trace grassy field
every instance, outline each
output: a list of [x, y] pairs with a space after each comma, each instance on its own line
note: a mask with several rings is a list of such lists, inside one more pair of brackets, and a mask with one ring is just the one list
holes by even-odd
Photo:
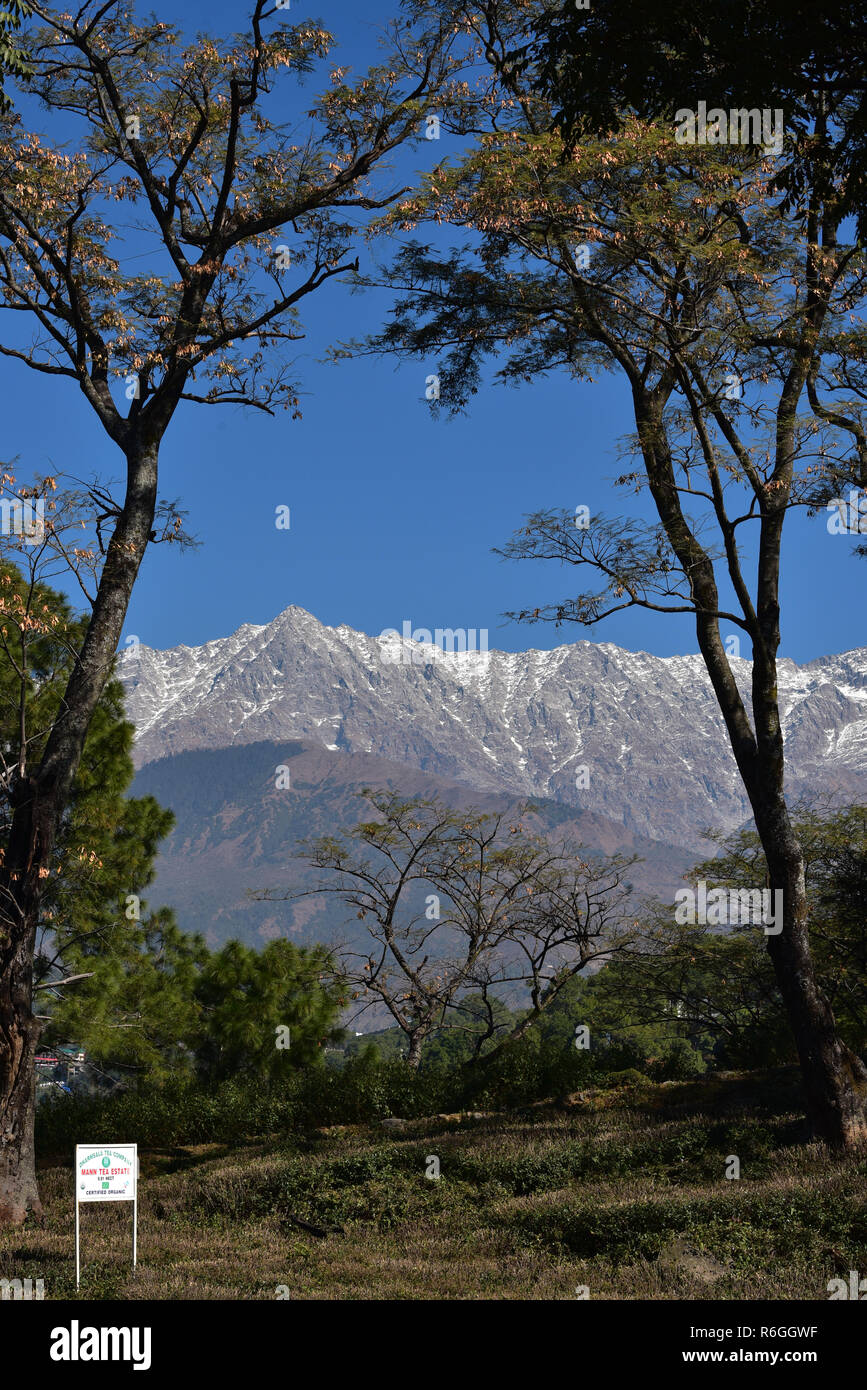
[[[572, 1299], [826, 1299], [828, 1279], [867, 1268], [867, 1159], [836, 1160], [803, 1140], [795, 1077], [784, 1071], [763, 1078], [729, 1075], [693, 1082], [580, 1092], [558, 1107], [541, 1105], [512, 1115], [449, 1116], [365, 1126], [336, 1126], [302, 1135], [261, 1137], [230, 1147], [213, 1144], [141, 1152], [139, 1268], [134, 1278], [127, 1269], [131, 1208], [83, 1208], [83, 1299]], [[0, 1233], [0, 1276], [45, 1279], [45, 1298], [74, 1298], [72, 1164], [56, 1160], [41, 1167], [45, 1225]], [[293, 1216], [330, 1231], [321, 1238], [292, 1223]], [[740, 1158], [740, 1179], [724, 1177], [731, 1155]], [[439, 1158], [440, 1179], [428, 1177], [431, 1156]]]

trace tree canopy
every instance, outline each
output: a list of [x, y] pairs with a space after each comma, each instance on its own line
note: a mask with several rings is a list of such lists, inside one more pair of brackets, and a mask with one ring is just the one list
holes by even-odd
[[[646, 494], [652, 516], [580, 516], [563, 509], [531, 514], [502, 552], [511, 559], [560, 561], [594, 583], [547, 606], [530, 601], [512, 617], [593, 624], [624, 607], [694, 614], [696, 637], [765, 851], [773, 891], [782, 894], [784, 926], [766, 942], [799, 1050], [813, 1131], [841, 1147], [860, 1143], [867, 1130], [867, 1068], [837, 1034], [832, 1009], [818, 987], [809, 950], [804, 861], [785, 798], [785, 748], [776, 674], [781, 635], [780, 574], [785, 519], [793, 508], [837, 507], [843, 492], [867, 487], [865, 340], [859, 324], [867, 284], [862, 248], [849, 236], [851, 195], [824, 155], [799, 191], [781, 181], [791, 141], [771, 150], [737, 142], [680, 143], [673, 121], [623, 111], [618, 128], [567, 139], [536, 83], [537, 71], [514, 57], [544, 5], [493, 0], [475, 10], [474, 33], [490, 74], [471, 92], [452, 90], [446, 117], [469, 142], [460, 161], [443, 160], [384, 221], [397, 233], [445, 225], [465, 239], [443, 249], [441, 232], [402, 244], [378, 280], [397, 291], [392, 319], [368, 344], [375, 351], [441, 358], [439, 407], [461, 410], [479, 387], [483, 362], [496, 357], [498, 378], [518, 385], [558, 369], [587, 382], [601, 369], [616, 372], [626, 385], [635, 427], [619, 488]], [[744, 637], [752, 659], [747, 693], [731, 664]], [[722, 623], [734, 628], [734, 647], [724, 638]]]
[[[781, 110], [787, 137], [787, 154], [776, 174], [779, 185], [790, 193], [789, 210], [805, 209], [808, 188], [836, 181], [846, 213], [857, 217], [862, 236], [867, 218], [867, 16], [858, 0], [828, 0], [820, 5], [807, 0], [725, 0], [700, 8], [685, 0], [660, 5], [648, 0], [596, 0], [585, 8], [568, 2], [545, 7], [532, 18], [533, 40], [518, 43], [509, 60], [532, 70], [539, 89], [552, 103], [554, 120], [572, 142], [582, 140], [584, 132], [607, 133], [621, 129], [626, 114], [672, 120], [678, 109], [693, 108], [703, 99], [708, 109]], [[493, 1], [486, 8], [496, 20], [506, 7]]]

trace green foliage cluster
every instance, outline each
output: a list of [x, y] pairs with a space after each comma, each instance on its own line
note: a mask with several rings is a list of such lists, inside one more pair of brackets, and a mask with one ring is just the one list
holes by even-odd
[[6, 75], [25, 77], [28, 72], [26, 53], [20, 39], [19, 32], [22, 21], [31, 14], [30, 6], [23, 0], [4, 0], [0, 12], [0, 111], [6, 111], [11, 103], [3, 88], [3, 80]]

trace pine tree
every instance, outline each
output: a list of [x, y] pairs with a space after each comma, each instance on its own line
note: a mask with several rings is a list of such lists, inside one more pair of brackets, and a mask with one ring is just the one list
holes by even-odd
[[282, 938], [271, 941], [261, 952], [234, 939], [209, 958], [197, 982], [195, 995], [199, 1011], [195, 1048], [199, 1072], [208, 1079], [218, 1081], [242, 1075], [272, 1079], [321, 1059], [326, 1044], [343, 1036], [336, 1019], [346, 999], [344, 983], [334, 969], [328, 952], [324, 947], [300, 948]]
[[[33, 982], [47, 1044], [77, 1043], [105, 1068], [162, 1073], [177, 1067], [195, 1018], [193, 991], [196, 967], [206, 955], [203, 941], [182, 935], [169, 909], [149, 912], [141, 893], [152, 881], [159, 842], [170, 832], [175, 818], [152, 797], [127, 798], [134, 771], [131, 755], [134, 729], [124, 716], [122, 683], [110, 679], [92, 722], [43, 893]], [[35, 585], [9, 562], [0, 567], [4, 622], [0, 640], [0, 741], [6, 774], [0, 786], [0, 846], [4, 846], [9, 826], [9, 770], [23, 743], [28, 758], [38, 757], [45, 732], [56, 718], [83, 628], [64, 597], [43, 583]]]

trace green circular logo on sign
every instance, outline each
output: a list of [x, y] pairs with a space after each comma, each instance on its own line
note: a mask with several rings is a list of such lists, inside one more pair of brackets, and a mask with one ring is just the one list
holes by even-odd
[[101, 1160], [101, 1166], [107, 1169], [110, 1165], [110, 1157], [103, 1157]]

